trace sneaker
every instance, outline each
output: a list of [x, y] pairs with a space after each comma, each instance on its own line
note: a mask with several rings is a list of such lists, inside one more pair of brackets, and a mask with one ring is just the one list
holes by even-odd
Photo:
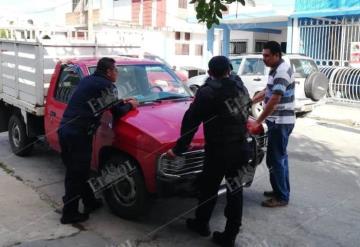
[[225, 232], [219, 232], [217, 231], [213, 233], [213, 237], [212, 238], [213, 242], [220, 246], [225, 247], [233, 247], [235, 246], [235, 242], [236, 236], [232, 238], [228, 236]]
[[74, 214], [63, 214], [60, 221], [61, 221], [62, 224], [71, 224], [80, 223], [85, 221], [89, 219], [89, 215], [87, 214], [83, 214], [78, 212]]
[[279, 200], [275, 198], [272, 198], [262, 202], [261, 205], [264, 207], [268, 207], [272, 208], [277, 207], [283, 207], [288, 205], [288, 202]]
[[210, 226], [206, 223], [199, 222], [197, 219], [187, 219], [186, 221], [186, 225], [188, 229], [199, 234], [200, 235], [206, 237], [210, 235], [211, 233], [209, 227]]
[[91, 203], [84, 206], [84, 212], [85, 214], [89, 214], [97, 210], [98, 209], [100, 209], [103, 205], [102, 200], [100, 199], [96, 199], [95, 201]]
[[266, 197], [275, 197], [275, 192], [273, 191], [264, 191], [263, 195]]

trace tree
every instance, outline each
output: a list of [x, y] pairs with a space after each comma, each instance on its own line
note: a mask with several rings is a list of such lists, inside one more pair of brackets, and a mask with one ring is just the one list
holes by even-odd
[[220, 21], [223, 17], [221, 12], [229, 10], [225, 4], [230, 4], [234, 2], [236, 2], [241, 3], [244, 7], [246, 2], [252, 5], [256, 5], [255, 4], [253, 0], [197, 0], [191, 0], [190, 4], [194, 4], [195, 5], [195, 9], [197, 13], [196, 18], [198, 19], [199, 23], [203, 22], [206, 23], [208, 29], [212, 28], [213, 23], [214, 24], [220, 25]]

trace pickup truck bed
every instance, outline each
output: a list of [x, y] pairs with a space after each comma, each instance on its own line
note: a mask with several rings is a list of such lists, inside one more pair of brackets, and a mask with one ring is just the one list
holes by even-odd
[[46, 97], [52, 75], [56, 64], [59, 59], [64, 59], [72, 57], [82, 58], [87, 57], [114, 56], [128, 52], [127, 50], [137, 48], [135, 47], [125, 47], [122, 45], [104, 45], [82, 41], [77, 43], [65, 41], [61, 43], [52, 41], [32, 42], [23, 41], [5, 40], [0, 40], [0, 102], [10, 105], [37, 116], [43, 116]]

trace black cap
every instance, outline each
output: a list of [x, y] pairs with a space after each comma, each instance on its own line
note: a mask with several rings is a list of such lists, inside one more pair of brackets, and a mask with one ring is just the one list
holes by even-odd
[[230, 71], [232, 70], [232, 66], [229, 59], [227, 57], [223, 56], [213, 56], [215, 57], [211, 58], [208, 64], [209, 70], [214, 77], [220, 77], [222, 76], [230, 70]]

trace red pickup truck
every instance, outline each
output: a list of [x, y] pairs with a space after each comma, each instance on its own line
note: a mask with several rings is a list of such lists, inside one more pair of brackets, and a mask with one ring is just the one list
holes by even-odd
[[[125, 85], [132, 88], [128, 96], [137, 97], [141, 106], [114, 122], [110, 112], [105, 112], [101, 120], [101, 124], [94, 137], [93, 146], [92, 168], [101, 179], [96, 179], [101, 185], [101, 181], [112, 181], [111, 186], [103, 186], [105, 198], [109, 206], [115, 214], [125, 218], [136, 218], [145, 211], [149, 196], [154, 194], [162, 196], [189, 194], [196, 188], [194, 184], [198, 175], [202, 172], [204, 153], [203, 149], [204, 139], [201, 127], [196, 134], [191, 145], [191, 150], [183, 155], [179, 160], [168, 160], [164, 154], [168, 149], [172, 147], [179, 136], [181, 123], [183, 116], [193, 99], [192, 93], [180, 80], [172, 70], [159, 62], [118, 57], [116, 63], [119, 73], [119, 77], [116, 84], [120, 92], [124, 92]], [[81, 78], [90, 74], [95, 70], [97, 58], [83, 59], [68, 59], [57, 63], [54, 70], [44, 102], [44, 108], [40, 110], [38, 105], [26, 108], [21, 100], [8, 95], [5, 86], [0, 92], [0, 131], [8, 130], [10, 144], [14, 153], [23, 156], [30, 154], [34, 141], [38, 138], [45, 139], [54, 150], [60, 151], [57, 132], [63, 113], [72, 94]], [[255, 156], [248, 162], [260, 163], [264, 155], [262, 149], [265, 145], [264, 129], [260, 128], [256, 138], [248, 139], [254, 143]], [[2, 73], [0, 80], [8, 77]]]

